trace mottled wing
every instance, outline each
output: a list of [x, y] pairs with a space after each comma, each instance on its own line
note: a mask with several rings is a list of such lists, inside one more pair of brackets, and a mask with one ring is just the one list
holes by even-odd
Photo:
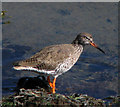
[[18, 66], [22, 68], [23, 66], [23, 68], [27, 67], [36, 68], [38, 70], [45, 70], [50, 71], [55, 69], [59, 63], [61, 63], [71, 55], [69, 54], [72, 54], [74, 50], [73, 45], [71, 44], [63, 44], [61, 45], [55, 45], [49, 46], [44, 48], [34, 55], [28, 59], [18, 62]]

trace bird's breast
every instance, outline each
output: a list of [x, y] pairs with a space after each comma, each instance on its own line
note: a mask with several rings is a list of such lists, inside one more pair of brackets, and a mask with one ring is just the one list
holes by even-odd
[[78, 48], [80, 47], [76, 47], [73, 53], [70, 54], [68, 58], [63, 61], [61, 64], [60, 62], [56, 68], [56, 74], [59, 74], [60, 75], [65, 72], [72, 68], [72, 66], [76, 63], [79, 58], [81, 53], [82, 53], [83, 49], [83, 47]]

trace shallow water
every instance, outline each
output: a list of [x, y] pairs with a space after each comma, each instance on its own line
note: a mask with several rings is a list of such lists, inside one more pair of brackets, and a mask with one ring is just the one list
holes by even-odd
[[[10, 20], [11, 24], [5, 24], [2, 26], [3, 34], [2, 33], [3, 39], [3, 58], [2, 62], [3, 84], [3, 95], [8, 95], [14, 92], [15, 87], [17, 82], [21, 77], [28, 76], [35, 76], [39, 75], [34, 73], [27, 71], [29, 72], [23, 71], [17, 71], [12, 68], [12, 63], [18, 60], [24, 59], [30, 57], [36, 52], [37, 52], [44, 47], [49, 45], [65, 43], [71, 43], [78, 33], [83, 32], [87, 32], [93, 34], [93, 37], [96, 44], [106, 52], [106, 55], [105, 55], [96, 49], [90, 46], [86, 46], [81, 56], [77, 62], [72, 69], [57, 78], [56, 85], [57, 90], [56, 92], [64, 94], [77, 93], [87, 94], [94, 97], [99, 98], [104, 98], [104, 97], [117, 94], [117, 85], [118, 87], [117, 79], [118, 79], [117, 75], [118, 69], [117, 70], [118, 64], [118, 43], [117, 18], [118, 14], [117, 9], [117, 3], [3, 3], [2, 9], [7, 11], [4, 21]], [[12, 17], [6, 17], [10, 15]]]

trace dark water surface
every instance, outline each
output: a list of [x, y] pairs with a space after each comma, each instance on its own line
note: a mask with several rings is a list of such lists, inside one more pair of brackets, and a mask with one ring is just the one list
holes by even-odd
[[[86, 46], [83, 53], [74, 67], [66, 73], [58, 77], [56, 83], [57, 92], [63, 94], [78, 93], [87, 94], [94, 97], [99, 98], [103, 98], [107, 96], [113, 95], [117, 95], [118, 85], [117, 78], [118, 80], [118, 68], [117, 70], [118, 64], [118, 34], [117, 36], [118, 30], [117, 25], [118, 21], [117, 19], [118, 15], [117, 8], [118, 3], [39, 3], [41, 2], [35, 3], [14, 3], [2, 3], [2, 8], [7, 11], [5, 21], [9, 20], [11, 24], [5, 24], [2, 26], [3, 40], [3, 58], [2, 63], [3, 91], [3, 95], [8, 95], [13, 93], [16, 86], [17, 81], [22, 77], [29, 76], [33, 77], [39, 75], [28, 71], [17, 71], [12, 68], [12, 63], [19, 60], [27, 58], [31, 56], [42, 48], [49, 45], [65, 43], [71, 43], [78, 33], [83, 32], [87, 32], [92, 34], [95, 42], [107, 53], [105, 55], [96, 49], [90, 46]], [[10, 19], [7, 15], [12, 17]]]

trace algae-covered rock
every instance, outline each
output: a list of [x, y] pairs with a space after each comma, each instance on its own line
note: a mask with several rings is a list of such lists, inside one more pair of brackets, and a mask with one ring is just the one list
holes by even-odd
[[[105, 101], [101, 99], [97, 99], [89, 96], [88, 95], [80, 94], [81, 95], [77, 94], [73, 94], [69, 96], [66, 96], [61, 94], [55, 93], [57, 94], [52, 94], [48, 93], [45, 89], [42, 88], [38, 89], [27, 89], [21, 88], [18, 94], [13, 95], [8, 97], [9, 98], [3, 98], [2, 106], [5, 107], [11, 106], [20, 107], [37, 107], [43, 105], [47, 106], [66, 105], [71, 107], [75, 106], [73, 107], [80, 107], [78, 106], [87, 107], [104, 107], [106, 106], [106, 102]], [[110, 103], [109, 106], [114, 105], [118, 106], [120, 104], [117, 102], [115, 103]], [[118, 101], [119, 97], [118, 97], [113, 98], [118, 100], [116, 101]]]
[[[36, 107], [40, 107], [41, 105], [50, 106], [64, 106], [66, 105], [72, 107], [80, 107], [78, 106], [87, 107], [105, 107], [107, 105], [112, 106], [119, 106], [120, 97], [119, 96], [113, 97], [109, 97], [103, 100], [102, 99], [98, 99], [91, 97], [86, 94], [74, 94], [67, 96], [57, 93], [56, 94], [52, 94], [50, 93], [50, 89], [51, 89], [48, 83], [43, 76], [42, 78], [40, 77], [33, 78], [31, 77], [25, 77], [21, 79], [20, 79], [17, 85], [17, 92], [13, 95], [7, 97], [3, 97], [2, 103], [1, 106], [4, 107]], [[107, 102], [108, 99], [112, 100], [109, 102]], [[37, 83], [41, 82], [40, 83], [40, 84]], [[34, 85], [31, 85], [32, 84]]]
[[[70, 96], [66, 96], [61, 94], [50, 94], [42, 88], [40, 89], [25, 89], [21, 88], [19, 92], [20, 93], [9, 97], [9, 100], [7, 99], [3, 101], [6, 102], [7, 100], [7, 103], [3, 103], [3, 106], [7, 105], [11, 104], [9, 105], [20, 106], [35, 106], [48, 105], [46, 106], [55, 105], [62, 105], [77, 106], [81, 105], [85, 106], [89, 105], [90, 106], [104, 106], [104, 101], [99, 99], [96, 99], [92, 97], [90, 97], [86, 95], [82, 95], [82, 94], [76, 97], [74, 94]], [[7, 104], [8, 102], [10, 103], [8, 104]]]

